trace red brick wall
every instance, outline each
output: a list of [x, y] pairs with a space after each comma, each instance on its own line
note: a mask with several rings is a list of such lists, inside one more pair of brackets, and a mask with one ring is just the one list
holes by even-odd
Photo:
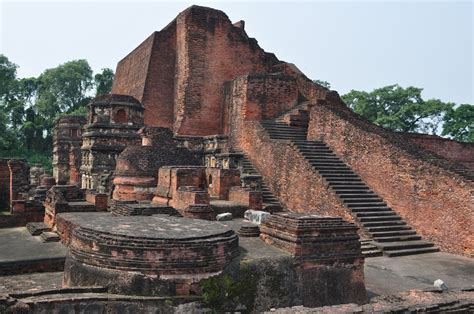
[[[248, 82], [244, 79], [238, 79], [232, 83], [226, 96], [226, 106], [229, 106], [232, 113], [230, 140], [232, 146], [237, 147], [244, 151], [262, 175], [272, 191], [285, 206], [292, 211], [341, 216], [346, 220], [355, 221], [335, 195], [330, 191], [322, 177], [312, 170], [311, 166], [297, 150], [286, 141], [279, 141], [271, 140], [257, 121], [245, 121], [246, 107], [253, 102], [248, 100], [246, 90]], [[278, 98], [272, 101], [277, 102]]]
[[225, 120], [228, 121], [225, 126], [225, 133], [238, 129], [243, 120], [263, 120], [275, 118], [297, 105], [298, 99], [298, 90], [295, 78], [283, 75], [268, 74], [270, 75], [249, 75], [240, 77], [233, 81], [226, 84], [225, 91]]
[[112, 90], [112, 93], [125, 94], [136, 97], [145, 107], [144, 118], [145, 125], [172, 128], [173, 124], [174, 85], [176, 50], [176, 24], [174, 20], [166, 28], [159, 32], [155, 32], [118, 64]]
[[258, 122], [246, 122], [242, 131], [237, 139], [239, 148], [243, 150], [248, 156], [252, 162], [263, 176], [265, 181], [272, 191], [285, 206], [292, 211], [308, 213], [315, 213], [325, 215], [339, 216], [350, 221], [354, 221], [353, 217], [337, 198], [334, 193], [330, 191], [322, 177], [312, 170], [311, 166], [297, 150], [294, 146], [289, 145], [287, 141], [279, 141], [271, 140], [267, 137], [265, 132]]
[[262, 206], [262, 194], [260, 191], [256, 191], [251, 189], [239, 186], [233, 186], [229, 191], [229, 201], [236, 202], [234, 203], [242, 204], [249, 207], [250, 209], [261, 210]]
[[175, 70], [176, 48], [176, 24], [174, 20], [164, 29], [156, 34], [154, 42], [147, 75], [148, 78], [145, 84], [144, 96], [142, 102], [145, 107], [144, 118], [145, 125], [152, 126], [172, 128], [174, 120], [174, 84]]
[[[229, 191], [231, 187], [240, 186], [241, 183], [240, 178], [240, 171], [237, 169], [230, 169], [210, 168], [206, 168], [207, 187], [209, 192], [210, 196], [220, 199], [228, 199], [229, 195]], [[209, 181], [212, 176], [212, 185]]]
[[182, 135], [210, 135], [223, 133], [223, 83], [239, 76], [249, 73], [263, 73], [279, 61], [273, 55], [265, 53], [258, 45], [254, 39], [248, 38], [244, 30], [234, 26], [223, 12], [206, 8], [193, 6], [180, 14], [177, 18], [177, 56], [175, 100], [175, 133]]
[[427, 161], [429, 156], [402, 136], [382, 129], [360, 118], [344, 105], [337, 94], [331, 93], [326, 104], [322, 102], [311, 108], [308, 140], [323, 140], [377, 193], [398, 213], [422, 235], [434, 241], [443, 250], [467, 255], [474, 253], [474, 212], [470, 193], [474, 188], [471, 182]]
[[0, 210], [5, 210], [9, 208], [10, 199], [9, 198], [10, 176], [10, 172], [8, 166], [8, 159], [0, 159]]
[[469, 143], [459, 142], [452, 140], [443, 138], [435, 135], [419, 134], [403, 134], [403, 136], [407, 138], [414, 143], [428, 150], [449, 160], [460, 163], [466, 167], [474, 171], [474, 143]]
[[150, 36], [136, 48], [118, 63], [112, 88], [112, 93], [119, 94], [129, 95], [134, 97], [142, 103], [143, 100], [145, 84], [147, 77], [148, 68], [153, 45], [157, 32], [155, 32]]

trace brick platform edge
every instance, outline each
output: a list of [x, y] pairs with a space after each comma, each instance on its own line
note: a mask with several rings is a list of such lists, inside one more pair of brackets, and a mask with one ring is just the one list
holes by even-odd
[[11, 215], [0, 215], [0, 228], [9, 228], [26, 226], [27, 223], [32, 222], [42, 222], [44, 218], [44, 212], [31, 212], [27, 213], [23, 213]]

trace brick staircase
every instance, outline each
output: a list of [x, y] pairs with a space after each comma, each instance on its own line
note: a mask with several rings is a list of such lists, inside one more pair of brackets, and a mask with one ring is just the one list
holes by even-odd
[[263, 210], [270, 209], [271, 212], [279, 211], [283, 208], [281, 204], [271, 191], [264, 181], [262, 177], [253, 164], [243, 152], [238, 152], [242, 154], [241, 162], [242, 164], [242, 176], [248, 177], [252, 177], [256, 180], [261, 181], [260, 187], [262, 194]]
[[[381, 250], [383, 254], [390, 257], [426, 253], [440, 251], [433, 243], [422, 239], [413, 229], [374, 192], [370, 189], [352, 169], [336, 156], [332, 150], [324, 143], [320, 141], [306, 141], [307, 126], [304, 122], [305, 115], [299, 110], [289, 115], [302, 115], [298, 118], [285, 116], [274, 120], [260, 121], [272, 140], [290, 140], [310, 164], [327, 182], [329, 186], [343, 203], [345, 207], [352, 211], [360, 223], [373, 239], [372, 243], [376, 248], [366, 243], [365, 253], [369, 256], [379, 255], [376, 250]], [[287, 121], [298, 121], [298, 126], [289, 125]]]

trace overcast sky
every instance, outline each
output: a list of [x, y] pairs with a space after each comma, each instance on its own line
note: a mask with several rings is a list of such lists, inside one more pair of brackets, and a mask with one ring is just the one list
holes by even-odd
[[232, 21], [245, 20], [247, 34], [257, 39], [262, 48], [275, 54], [281, 60], [293, 63], [311, 78], [329, 81], [334, 89], [342, 94], [354, 89], [370, 91], [375, 88], [397, 83], [405, 87], [411, 85], [424, 88], [423, 97], [473, 104], [473, 51], [474, 8], [473, 1], [399, 1], [395, 2], [381, 1], [294, 1], [290, 2], [272, 1], [232, 1], [194, 2], [180, 1], [169, 2], [155, 1], [76, 1], [72, 2], [16, 1], [0, 0], [0, 14], [1, 24], [0, 51], [20, 67], [17, 74], [21, 77], [38, 76], [43, 70], [74, 59], [87, 59], [95, 72], [106, 66], [115, 70], [116, 63], [132, 50], [154, 31], [163, 28], [181, 11], [194, 3], [223, 10]]

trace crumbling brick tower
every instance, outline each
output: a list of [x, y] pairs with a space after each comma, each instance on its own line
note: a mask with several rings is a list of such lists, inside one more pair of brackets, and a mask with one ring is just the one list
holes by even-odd
[[79, 149], [82, 144], [82, 129], [86, 122], [86, 118], [82, 116], [65, 116], [57, 119], [55, 125], [53, 132], [53, 175], [58, 185], [59, 184], [68, 184], [70, 181], [70, 152]]
[[[439, 250], [434, 244], [444, 250], [468, 255], [474, 253], [474, 223], [470, 201], [474, 175], [465, 166], [469, 166], [473, 155], [473, 147], [457, 145], [455, 156], [434, 150], [427, 144], [417, 143], [411, 136], [390, 132], [360, 118], [346, 106], [338, 94], [312, 82], [293, 65], [279, 60], [259, 47], [256, 40], [246, 34], [243, 21], [233, 24], [223, 12], [205, 7], [192, 6], [181, 13], [161, 31], [155, 32], [118, 64], [112, 92], [136, 97], [145, 106], [144, 125], [169, 128], [181, 145], [203, 153], [207, 163], [213, 167], [238, 166], [242, 172], [241, 178], [251, 178], [249, 185], [261, 190], [263, 203], [277, 203], [293, 211], [343, 217], [358, 224], [364, 236], [372, 240], [383, 253], [389, 256], [425, 253]], [[454, 147], [456, 143], [448, 143], [446, 147]]]
[[227, 114], [223, 107], [223, 83], [248, 73], [262, 73], [269, 72], [273, 66], [281, 62], [273, 54], [267, 53], [259, 47], [256, 40], [247, 36], [243, 22], [232, 24], [224, 12], [197, 6], [192, 6], [178, 15], [171, 23], [162, 30], [154, 33], [122, 60], [118, 64], [112, 92], [134, 96], [145, 106], [144, 121], [146, 125], [173, 129], [176, 135], [199, 136], [223, 134], [227, 124]]
[[113, 173], [115, 169], [117, 156], [122, 152], [125, 147], [133, 145], [137, 146], [141, 144], [141, 139], [137, 132], [143, 125], [143, 107], [136, 99], [130, 96], [111, 94], [97, 97], [89, 104], [89, 110], [88, 121], [83, 136], [83, 142], [81, 150], [82, 154], [82, 164], [80, 170], [82, 178], [81, 187], [84, 189], [97, 190], [102, 193], [110, 192], [113, 178]]

